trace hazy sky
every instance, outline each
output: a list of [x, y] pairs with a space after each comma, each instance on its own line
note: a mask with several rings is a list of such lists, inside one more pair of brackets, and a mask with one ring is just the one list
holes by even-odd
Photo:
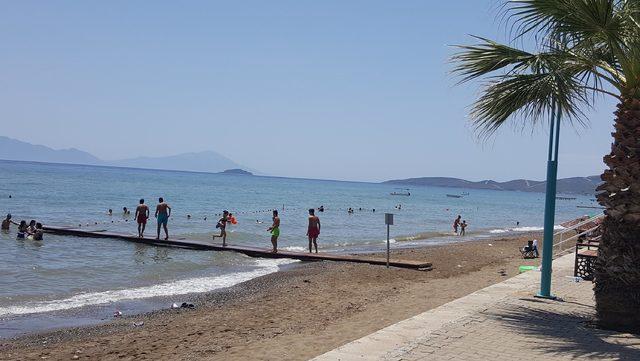
[[[496, 19], [496, 0], [440, 1], [327, 1], [28, 1], [4, 2], [0, 16], [0, 123], [2, 135], [57, 148], [77, 147], [104, 159], [167, 155], [191, 151], [215, 150], [244, 165], [272, 175], [357, 180], [377, 180], [422, 176], [453, 176], [476, 180], [488, 178], [500, 180], [524, 177], [542, 180], [545, 175], [547, 131], [544, 127], [523, 130], [506, 127], [488, 142], [478, 142], [465, 116], [477, 90], [475, 85], [456, 86], [446, 59], [453, 53], [450, 44], [470, 43], [467, 33], [502, 39], [505, 30]], [[603, 168], [602, 157], [610, 148], [614, 103], [607, 98], [590, 115], [590, 128], [573, 130], [567, 125], [561, 129], [560, 177], [599, 174]]]

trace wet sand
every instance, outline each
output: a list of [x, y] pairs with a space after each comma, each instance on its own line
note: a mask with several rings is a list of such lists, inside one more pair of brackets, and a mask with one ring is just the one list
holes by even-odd
[[[0, 340], [0, 360], [19, 360], [95, 359], [110, 360], [157, 359], [294, 360], [308, 359], [394, 323], [428, 310], [517, 274], [519, 265], [539, 265], [539, 260], [522, 260], [518, 249], [536, 234], [525, 234], [517, 237], [468, 242], [394, 251], [391, 256], [432, 262], [434, 269], [430, 271], [419, 271], [358, 264], [325, 262], [303, 263], [280, 272], [261, 277], [221, 291], [191, 296], [189, 300], [197, 306], [192, 310], [165, 310], [137, 316], [125, 317], [106, 324], [35, 334], [9, 340]], [[145, 323], [137, 328], [133, 323]]]

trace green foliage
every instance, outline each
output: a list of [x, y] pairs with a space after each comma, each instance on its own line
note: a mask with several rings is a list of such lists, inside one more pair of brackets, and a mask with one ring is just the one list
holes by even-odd
[[471, 45], [457, 45], [458, 52], [451, 59], [454, 64], [453, 73], [460, 77], [460, 83], [476, 79], [484, 79], [482, 93], [473, 105], [471, 112], [472, 120], [482, 135], [491, 134], [510, 119], [520, 119], [534, 124], [550, 117], [552, 105], [556, 105], [565, 120], [584, 123], [583, 109], [592, 105], [596, 94], [605, 94], [619, 98], [626, 97], [640, 98], [640, 0], [514, 0], [504, 2], [504, 15], [510, 25], [513, 41], [531, 34], [537, 41], [537, 49], [533, 52], [498, 43], [488, 39], [474, 36], [478, 43]]

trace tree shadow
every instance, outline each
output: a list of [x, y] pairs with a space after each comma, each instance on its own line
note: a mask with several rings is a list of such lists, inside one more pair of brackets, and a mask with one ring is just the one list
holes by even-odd
[[623, 360], [640, 360], [640, 336], [627, 334], [595, 328], [593, 324], [593, 319], [579, 312], [567, 313], [521, 306], [510, 305], [506, 309], [502, 307], [500, 309], [487, 311], [487, 316], [499, 321], [508, 328], [512, 329], [514, 333], [534, 336], [535, 340], [531, 346], [547, 354], [559, 357], [563, 356], [618, 359]]

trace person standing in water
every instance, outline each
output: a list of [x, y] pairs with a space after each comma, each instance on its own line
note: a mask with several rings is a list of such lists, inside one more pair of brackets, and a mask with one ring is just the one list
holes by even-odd
[[229, 217], [229, 212], [226, 210], [224, 210], [222, 216], [219, 220], [216, 225], [217, 226], [215, 227], [220, 229], [220, 235], [212, 235], [212, 239], [215, 240], [216, 237], [222, 237], [223, 243], [223, 247], [226, 247], [226, 226], [229, 221], [228, 219]]
[[10, 225], [13, 224], [17, 225], [19, 224], [13, 221], [12, 220], [12, 216], [11, 214], [7, 214], [6, 219], [2, 221], [1, 228], [3, 230], [8, 230], [10, 229]]
[[461, 220], [461, 215], [458, 215], [456, 219], [454, 220], [453, 227], [455, 234], [458, 235], [458, 228], [460, 224]]
[[36, 241], [42, 241], [43, 239], [43, 228], [42, 224], [38, 222], [39, 223], [36, 223], [34, 230], [30, 233], [29, 238]]
[[271, 233], [271, 242], [273, 247], [272, 251], [273, 253], [277, 253], [277, 240], [280, 234], [280, 228], [279, 230], [280, 223], [280, 219], [278, 215], [278, 211], [277, 210], [273, 210], [273, 221], [272, 226], [267, 229], [267, 231]]
[[308, 230], [307, 234], [309, 241], [309, 253], [312, 253], [312, 244], [315, 248], [315, 253], [318, 253], [317, 240], [320, 233], [321, 226], [320, 222], [319, 217], [315, 215], [314, 209], [309, 209], [308, 226]]
[[148, 206], [144, 204], [144, 199], [140, 199], [139, 204], [136, 209], [136, 211], [134, 216], [134, 220], [136, 220], [138, 225], [138, 237], [142, 238], [146, 227], [147, 220], [149, 216], [150, 211]]
[[25, 220], [22, 220], [19, 225], [18, 228], [18, 232], [16, 238], [18, 239], [22, 239], [26, 238], [26, 235], [28, 230], [28, 226]]
[[160, 239], [160, 233], [161, 225], [164, 229], [165, 233], [165, 240], [169, 240], [168, 230], [167, 226], [168, 220], [171, 214], [171, 208], [168, 204], [164, 202], [164, 200], [161, 196], [159, 199], [159, 203], [156, 208], [155, 215], [157, 219], [157, 235], [156, 239]]
[[466, 231], [466, 227], [469, 225], [466, 223], [466, 219], [465, 221], [464, 219], [460, 225], [460, 236], [464, 236]]

